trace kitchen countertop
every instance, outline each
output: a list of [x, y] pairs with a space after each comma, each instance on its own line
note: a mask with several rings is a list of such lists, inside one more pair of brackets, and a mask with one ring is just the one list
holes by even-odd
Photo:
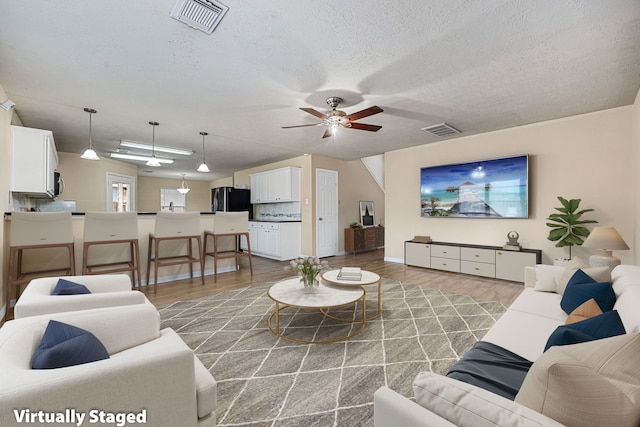
[[301, 219], [251, 219], [248, 221], [253, 222], [262, 222], [281, 223], [297, 222], [300, 223]]

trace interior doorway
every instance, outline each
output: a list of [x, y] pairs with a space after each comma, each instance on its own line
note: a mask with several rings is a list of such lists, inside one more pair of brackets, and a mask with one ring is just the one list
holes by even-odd
[[135, 203], [135, 177], [128, 176], [107, 172], [106, 177], [106, 212], [133, 212], [136, 210]]
[[316, 168], [316, 256], [321, 257], [335, 256], [338, 252], [338, 238], [339, 234], [338, 225], [338, 172], [336, 171]]

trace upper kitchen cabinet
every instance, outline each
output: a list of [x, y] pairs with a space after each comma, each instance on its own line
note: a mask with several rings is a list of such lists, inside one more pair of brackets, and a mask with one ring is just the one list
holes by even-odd
[[12, 137], [11, 150], [11, 181], [10, 188], [12, 192], [27, 193], [32, 196], [39, 197], [55, 197], [55, 174], [58, 164], [58, 157], [52, 132], [44, 130], [15, 126], [11, 126]]
[[251, 202], [254, 204], [300, 201], [300, 168], [296, 167], [285, 167], [283, 168], [252, 174], [250, 175], [251, 185]]

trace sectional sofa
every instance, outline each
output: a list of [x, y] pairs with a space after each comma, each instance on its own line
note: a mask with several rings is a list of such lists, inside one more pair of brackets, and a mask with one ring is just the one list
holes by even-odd
[[[374, 395], [375, 426], [432, 427], [470, 426], [640, 426], [640, 313], [640, 266], [619, 265], [612, 272], [588, 268], [578, 262], [566, 267], [541, 265], [525, 268], [525, 289], [481, 340], [504, 349], [532, 363], [513, 401], [483, 388], [445, 376], [432, 373], [420, 373], [413, 383], [414, 399], [405, 398], [387, 387], [380, 388]], [[596, 340], [565, 345], [552, 340], [575, 337], [571, 328], [568, 333], [565, 324], [570, 316], [562, 307], [576, 289], [580, 291], [588, 288], [566, 287], [573, 280], [579, 268], [597, 283], [609, 279], [615, 294], [613, 310], [607, 312], [607, 318], [618, 317], [624, 327], [624, 334]], [[584, 319], [597, 314], [580, 312], [586, 303], [570, 314], [585, 316], [571, 321]], [[554, 344], [546, 352], [545, 345]]]

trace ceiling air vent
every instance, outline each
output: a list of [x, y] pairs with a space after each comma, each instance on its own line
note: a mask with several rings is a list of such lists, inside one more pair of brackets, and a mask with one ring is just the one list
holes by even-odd
[[191, 27], [202, 31], [208, 34], [212, 33], [223, 17], [228, 10], [228, 7], [220, 3], [209, 0], [178, 0], [171, 12], [170, 16], [175, 19], [186, 24]]
[[434, 125], [425, 127], [420, 130], [422, 130], [432, 134], [438, 137], [443, 137], [461, 133], [460, 131], [454, 128], [446, 123], [442, 123]]

